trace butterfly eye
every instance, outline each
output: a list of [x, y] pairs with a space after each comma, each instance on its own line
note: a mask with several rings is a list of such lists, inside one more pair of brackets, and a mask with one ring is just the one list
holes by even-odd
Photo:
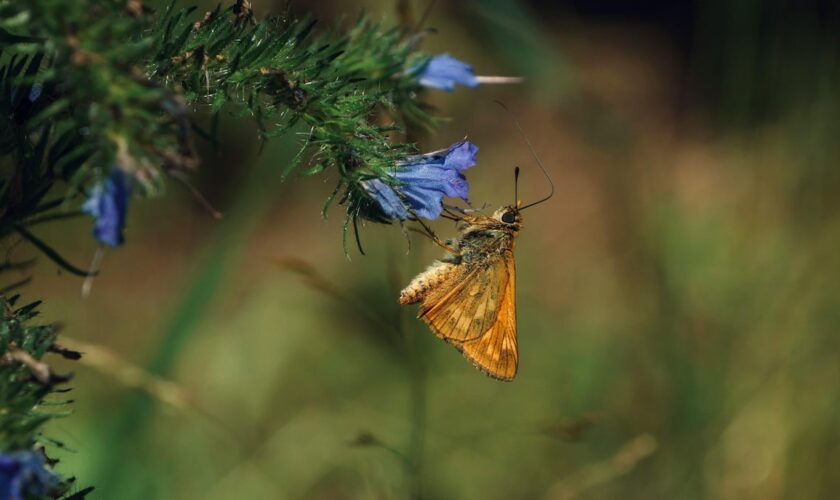
[[515, 214], [512, 212], [505, 212], [502, 216], [501, 218], [502, 222], [506, 223], [507, 224], [511, 224], [515, 222]]

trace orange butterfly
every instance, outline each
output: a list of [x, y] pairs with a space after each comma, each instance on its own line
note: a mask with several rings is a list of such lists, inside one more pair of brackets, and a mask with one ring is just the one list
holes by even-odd
[[513, 380], [517, 372], [518, 356], [516, 328], [514, 241], [521, 227], [520, 203], [497, 210], [492, 217], [481, 215], [466, 215], [459, 219], [463, 224], [459, 238], [451, 244], [451, 254], [431, 265], [426, 271], [415, 277], [401, 293], [399, 299], [401, 306], [421, 302], [419, 316], [438, 337], [450, 343], [487, 375], [505, 381]]
[[550, 184], [551, 191], [546, 197], [523, 207], [518, 198], [518, 184], [519, 166], [515, 170], [515, 194], [516, 204], [500, 208], [490, 217], [483, 215], [455, 214], [444, 206], [447, 217], [458, 221], [461, 225], [459, 238], [446, 244], [440, 241], [426, 225], [419, 221], [430, 238], [448, 251], [449, 255], [431, 265], [426, 271], [415, 277], [401, 293], [399, 299], [401, 306], [421, 302], [418, 317], [426, 323], [438, 337], [451, 344], [485, 374], [503, 381], [511, 381], [517, 374], [519, 360], [516, 323], [514, 242], [522, 226], [521, 211], [550, 199], [554, 193], [553, 182], [518, 122], [514, 118], [514, 123], [524, 139], [534, 159]]

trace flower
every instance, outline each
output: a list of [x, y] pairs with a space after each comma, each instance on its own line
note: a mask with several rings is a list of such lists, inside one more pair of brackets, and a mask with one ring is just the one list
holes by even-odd
[[59, 481], [57, 476], [45, 468], [44, 457], [40, 453], [33, 451], [21, 451], [13, 453], [0, 454], [0, 499], [19, 500], [25, 498], [46, 496], [50, 490], [58, 486]]
[[39, 98], [41, 94], [43, 89], [43, 85], [37, 82], [32, 85], [28, 98], [30, 102], [35, 102]]
[[93, 235], [100, 244], [110, 247], [117, 247], [122, 245], [124, 241], [123, 233], [131, 189], [130, 180], [120, 168], [113, 168], [109, 176], [103, 183], [96, 187], [82, 207], [83, 211], [94, 218]]
[[479, 82], [471, 66], [446, 54], [442, 54], [431, 58], [426, 64], [417, 70], [416, 75], [418, 83], [424, 87], [451, 92], [457, 84], [470, 88], [474, 88], [478, 86]]
[[365, 189], [377, 203], [383, 214], [388, 220], [405, 220], [416, 216], [431, 220], [435, 219], [441, 214], [443, 197], [460, 198], [467, 201], [469, 186], [462, 171], [475, 165], [478, 147], [466, 140], [453, 145], [444, 153], [430, 154], [410, 159], [388, 174], [396, 181], [393, 186], [379, 179], [368, 180], [363, 183]]

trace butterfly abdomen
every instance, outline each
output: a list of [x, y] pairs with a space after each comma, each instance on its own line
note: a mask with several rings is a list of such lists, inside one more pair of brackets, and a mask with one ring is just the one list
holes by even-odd
[[401, 291], [399, 299], [400, 305], [406, 305], [418, 302], [424, 299], [428, 293], [450, 277], [453, 272], [456, 272], [456, 265], [451, 263], [438, 261], [433, 264], [425, 271], [414, 278], [405, 289]]

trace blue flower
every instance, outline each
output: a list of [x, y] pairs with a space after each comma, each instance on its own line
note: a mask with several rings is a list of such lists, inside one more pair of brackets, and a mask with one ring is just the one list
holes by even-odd
[[32, 497], [42, 497], [58, 486], [59, 480], [54, 474], [46, 469], [43, 456], [39, 453], [34, 451], [20, 451], [12, 453], [4, 454], [0, 453], [0, 497], [4, 500], [19, 500]]
[[393, 186], [379, 179], [368, 180], [362, 183], [366, 190], [377, 203], [387, 219], [407, 220], [416, 216], [431, 220], [436, 219], [440, 214], [442, 209], [441, 205], [443, 197], [460, 198], [467, 201], [469, 186], [462, 172], [475, 165], [478, 147], [471, 143], [465, 141], [454, 144], [444, 154], [431, 154], [413, 158], [398, 166], [390, 175], [395, 181]]
[[[28, 96], [29, 103], [33, 103], [38, 100], [41, 95], [43, 91], [43, 84], [36, 82], [31, 86]], [[18, 86], [11, 89], [10, 98], [10, 102], [14, 103], [22, 86]]]
[[124, 241], [123, 234], [131, 189], [130, 180], [120, 168], [114, 167], [105, 182], [95, 188], [81, 209], [86, 213], [95, 218], [93, 235], [100, 244], [110, 247], [117, 247], [122, 245]]
[[41, 94], [43, 89], [43, 85], [37, 82], [32, 85], [29, 96], [28, 98], [30, 102], [35, 102], [39, 98]]
[[424, 87], [451, 92], [457, 84], [470, 88], [474, 88], [478, 86], [479, 82], [471, 66], [446, 54], [436, 56], [432, 57], [429, 61], [416, 72], [418, 83]]

